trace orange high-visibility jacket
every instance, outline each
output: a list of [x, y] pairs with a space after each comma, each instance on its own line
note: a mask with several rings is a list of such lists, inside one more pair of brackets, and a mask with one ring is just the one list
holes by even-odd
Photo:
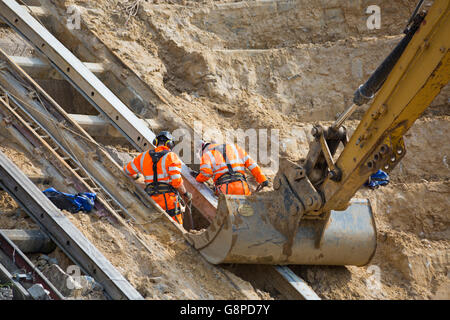
[[[207, 146], [203, 153], [200, 168], [200, 172], [196, 179], [199, 182], [205, 182], [212, 177], [215, 183], [223, 174], [228, 173], [228, 168], [222, 153], [222, 145], [216, 144], [212, 144]], [[259, 184], [267, 180], [267, 179], [257, 164], [243, 149], [236, 145], [232, 144], [226, 144], [226, 154], [228, 162], [236, 173], [237, 172], [245, 175], [245, 167], [249, 170]]]
[[[179, 188], [183, 183], [181, 175], [181, 162], [176, 154], [172, 152], [169, 152], [160, 159], [157, 164], [157, 181], [172, 185], [175, 188]], [[130, 176], [137, 174], [138, 172], [142, 173], [146, 184], [152, 183], [154, 178], [153, 167], [153, 162], [151, 157], [147, 151], [140, 154], [125, 166], [123, 168], [126, 174]], [[183, 225], [183, 213], [176, 214], [176, 209], [180, 209], [180, 206], [177, 195], [171, 191], [171, 193], [157, 194], [151, 196], [154, 201], [163, 209], [166, 210], [173, 219]], [[165, 146], [160, 146], [155, 149], [155, 152], [160, 152], [165, 150], [169, 150], [169, 148]]]
[[[181, 175], [181, 162], [178, 157], [174, 152], [169, 152], [161, 158], [157, 165], [157, 177], [158, 181], [170, 184], [175, 188], [179, 188], [183, 182]], [[136, 157], [123, 168], [127, 175], [132, 176], [140, 172], [142, 173], [146, 184], [153, 182], [153, 162], [151, 157], [147, 150]], [[155, 149], [155, 152], [160, 152], [164, 150], [170, 150], [167, 146], [160, 146]]]

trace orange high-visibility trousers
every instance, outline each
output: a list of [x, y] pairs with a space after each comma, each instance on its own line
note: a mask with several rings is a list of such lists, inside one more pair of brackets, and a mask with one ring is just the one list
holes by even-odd
[[216, 195], [219, 193], [227, 194], [232, 195], [251, 195], [251, 193], [247, 182], [243, 181], [236, 181], [226, 184], [218, 185], [216, 188]]
[[[151, 195], [152, 199], [164, 210], [170, 215], [171, 215], [174, 220], [182, 225], [183, 225], [183, 213], [181, 213], [175, 216], [172, 216], [175, 208], [177, 205], [178, 210], [180, 210], [180, 204], [175, 193], [164, 193], [166, 194]], [[167, 202], [167, 207], [166, 205]]]

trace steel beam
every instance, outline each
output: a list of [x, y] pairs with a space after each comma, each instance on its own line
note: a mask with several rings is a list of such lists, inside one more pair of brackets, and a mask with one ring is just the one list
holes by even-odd
[[[27, 6], [23, 5], [22, 8], [28, 12], [31, 12], [33, 16], [40, 18], [44, 18], [44, 17], [48, 16], [47, 10], [46, 12], [44, 8], [37, 6]], [[7, 23], [0, 19], [0, 26], [7, 24]]]
[[121, 299], [139, 300], [143, 298], [103, 255], [70, 221], [4, 154], [0, 151], [0, 186], [10, 194], [17, 202], [41, 228], [72, 260], [80, 266], [83, 271], [93, 277], [97, 282], [101, 283], [108, 295], [113, 299]]
[[[48, 185], [52, 184], [53, 180], [53, 177], [49, 176], [37, 175], [28, 175], [28, 178], [35, 184], [39, 184]], [[1, 101], [0, 103], [1, 105]]]
[[[283, 291], [281, 292], [290, 299], [295, 300], [303, 299], [304, 300], [321, 300], [320, 298], [308, 284], [301, 278], [294, 273], [291, 269], [286, 266], [273, 266], [275, 267], [270, 269], [277, 271], [272, 273], [272, 281], [277, 282], [277, 288], [282, 287]], [[286, 281], [290, 284], [288, 286], [284, 285]]]
[[[97, 137], [101, 136], [101, 137], [124, 138], [122, 134], [113, 127], [109, 121], [105, 120], [103, 116], [88, 115], [80, 114], [69, 114], [70, 117], [76, 122], [92, 136]], [[143, 122], [146, 120], [138, 119]]]
[[[70, 118], [74, 120], [78, 124], [92, 136], [95, 137], [104, 137], [121, 138], [126, 139], [120, 132], [116, 130], [112, 124], [101, 115], [72, 114], [69, 114]], [[155, 126], [154, 119], [140, 119], [138, 120], [147, 125]], [[136, 153], [137, 156], [140, 153]]]
[[[23, 68], [33, 76], [38, 75], [41, 79], [44, 74], [49, 74], [54, 70], [52, 66], [44, 60], [36, 57], [13, 56], [9, 56], [11, 60], [18, 65]], [[82, 62], [92, 73], [97, 74], [101, 74], [105, 72], [104, 64], [100, 63]]]

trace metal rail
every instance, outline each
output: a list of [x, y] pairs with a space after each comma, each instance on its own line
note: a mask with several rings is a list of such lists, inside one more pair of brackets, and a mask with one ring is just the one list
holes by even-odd
[[139, 300], [143, 298], [119, 272], [114, 267], [92, 243], [87, 240], [79, 230], [64, 215], [1, 151], [0, 154], [0, 186], [12, 196], [16, 201], [41, 228], [74, 262], [78, 264], [85, 273], [91, 276], [104, 287], [107, 294], [113, 299], [121, 300], [124, 299]]
[[[297, 275], [289, 268], [285, 266], [274, 266], [272, 269], [276, 271], [273, 275], [272, 279], [275, 281], [282, 281], [279, 285], [284, 287], [283, 293], [290, 299], [295, 300], [301, 299], [308, 300], [321, 300], [320, 298], [308, 284], [301, 278]], [[285, 286], [286, 280], [289, 284], [289, 286]]]
[[44, 288], [50, 292], [50, 297], [54, 300], [64, 300], [65, 298], [54, 286], [26, 256], [1, 230], [0, 232], [0, 250], [9, 257], [13, 265], [17, 266], [17, 270], [18, 269], [24, 273], [19, 273], [11, 274], [13, 283], [17, 282], [26, 281], [37, 284], [41, 284]]
[[0, 251], [0, 281], [4, 283], [2, 284], [7, 284], [12, 286], [13, 294], [13, 299], [18, 300], [27, 300], [31, 299], [31, 295], [30, 294], [23, 286], [9, 271], [6, 267], [4, 260], [2, 263], [2, 254]]

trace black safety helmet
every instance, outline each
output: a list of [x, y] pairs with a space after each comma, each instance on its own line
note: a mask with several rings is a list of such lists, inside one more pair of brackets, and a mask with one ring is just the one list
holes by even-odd
[[156, 137], [153, 141], [153, 145], [158, 146], [158, 143], [163, 142], [165, 146], [170, 147], [168, 148], [173, 149], [174, 145], [175, 145], [173, 136], [172, 136], [170, 132], [166, 131], [161, 131]]

